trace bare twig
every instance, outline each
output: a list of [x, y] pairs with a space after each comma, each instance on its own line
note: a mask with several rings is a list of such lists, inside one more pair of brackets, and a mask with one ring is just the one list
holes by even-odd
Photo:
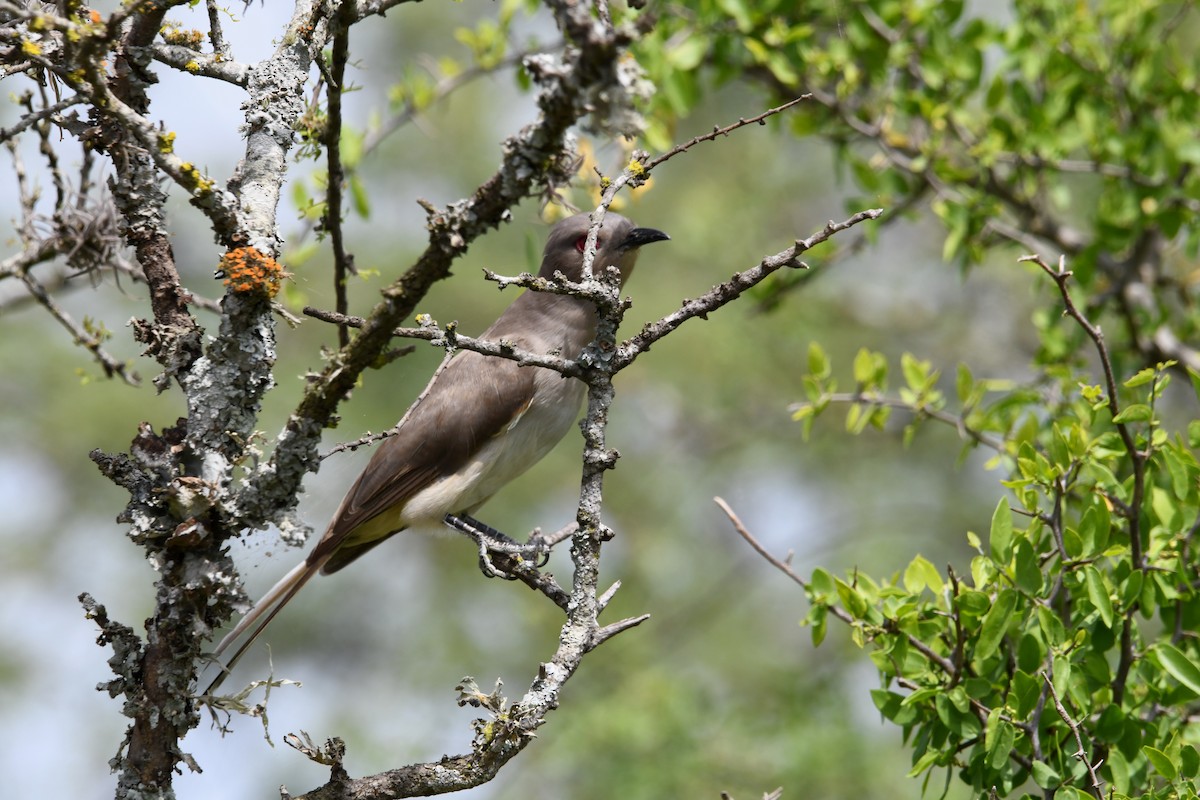
[[209, 23], [209, 37], [214, 53], [223, 60], [228, 60], [229, 49], [224, 37], [220, 19], [221, 9], [217, 0], [206, 0], [206, 7]]
[[129, 364], [113, 357], [102, 346], [102, 338], [90, 332], [74, 321], [68, 313], [60, 307], [40, 283], [33, 278], [28, 271], [22, 271], [19, 276], [29, 292], [72, 336], [75, 343], [90, 352], [103, 369], [108, 377], [118, 376], [126, 383], [133, 386], [140, 385], [140, 377], [129, 368]]
[[806, 93], [787, 102], [748, 119], [741, 118], [736, 122], [723, 127], [714, 126], [713, 130], [709, 133], [697, 136], [685, 143], [678, 145], [670, 150], [645, 162], [644, 168], [649, 171], [679, 154], [685, 152], [700, 143], [714, 140], [721, 136], [727, 136], [732, 132], [742, 127], [754, 124], [765, 125], [768, 118], [781, 113], [804, 101], [812, 99], [812, 95]]
[[[761, 556], [777, 569], [807, 591], [810, 584], [793, 569], [790, 563], [779, 559], [768, 551], [745, 526], [725, 500], [715, 496], [714, 501], [726, 515], [737, 533]], [[951, 679], [956, 673], [955, 665], [948, 659], [933, 651], [924, 642], [910, 634], [906, 634], [909, 645], [926, 657], [931, 663], [939, 667]], [[833, 604], [827, 606], [829, 612], [846, 624], [854, 624], [854, 619], [845, 609]]]
[[[450, 339], [450, 334], [434, 325], [418, 328], [402, 327], [393, 329], [392, 336], [424, 340], [442, 348], [468, 350], [482, 354], [513, 360], [523, 366], [535, 366], [550, 369], [569, 377], [582, 377], [583, 370], [576, 362], [549, 354], [540, 354], [524, 350], [504, 341], [496, 342], [469, 337], [455, 331]], [[361, 328], [364, 323], [364, 318], [330, 312], [309, 306], [302, 309], [305, 315], [328, 322], [353, 328]]]
[[1092, 764], [1081, 734], [1079, 726], [1071, 717], [1059, 697], [1050, 676], [1045, 670], [1040, 673], [1049, 692], [1056, 710], [1060, 717], [1072, 732], [1078, 748], [1075, 758], [1085, 764], [1091, 783], [1087, 790], [1098, 800], [1103, 800], [1104, 796], [1102, 788], [1103, 784], [1096, 771], [1102, 762]]
[[869, 219], [877, 219], [883, 209], [870, 209], [858, 212], [843, 222], [828, 222], [824, 228], [805, 239], [796, 240], [794, 245], [774, 255], [763, 258], [758, 265], [734, 275], [727, 281], [718, 285], [697, 299], [686, 301], [679, 310], [643, 327], [640, 333], [622, 343], [613, 359], [619, 369], [623, 368], [649, 349], [651, 345], [688, 320], [697, 317], [705, 318], [711, 312], [730, 302], [777, 270], [786, 267], [802, 267], [799, 256], [837, 233]]
[[[346, 176], [341, 153], [341, 140], [343, 120], [342, 101], [345, 90], [345, 72], [349, 52], [350, 18], [355, 4], [348, 2], [341, 4], [334, 21], [333, 42], [326, 89], [328, 116], [323, 137], [327, 155], [326, 204], [320, 227], [329, 233], [334, 257], [333, 282], [336, 312], [345, 315], [348, 309], [347, 288], [347, 277], [356, 273], [353, 256], [346, 249], [343, 222], [343, 205]], [[344, 348], [349, 342], [348, 328], [344, 325], [338, 325], [338, 345]]]
[[48, 119], [52, 119], [63, 111], [73, 106], [88, 102], [83, 96], [77, 94], [53, 104], [22, 115], [18, 121], [8, 128], [0, 129], [0, 142], [5, 142], [22, 133], [30, 127]]

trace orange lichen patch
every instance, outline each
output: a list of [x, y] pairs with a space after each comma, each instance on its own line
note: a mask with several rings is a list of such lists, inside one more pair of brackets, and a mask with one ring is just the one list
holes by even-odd
[[284, 279], [290, 276], [280, 263], [251, 247], [239, 247], [225, 253], [222, 257], [219, 271], [225, 275], [224, 285], [232, 288], [235, 292], [242, 293], [261, 292], [273, 298], [278, 292]]

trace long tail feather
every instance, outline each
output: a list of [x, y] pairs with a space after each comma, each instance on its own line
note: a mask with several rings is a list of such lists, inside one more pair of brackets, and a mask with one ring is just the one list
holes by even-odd
[[271, 588], [243, 617], [233, 629], [222, 639], [213, 652], [213, 656], [217, 659], [262, 617], [266, 615], [229, 659], [221, 665], [221, 671], [205, 691], [205, 695], [212, 695], [225, 679], [236, 664], [276, 615], [319, 570], [325, 561], [311, 563], [306, 559], [290, 571]]

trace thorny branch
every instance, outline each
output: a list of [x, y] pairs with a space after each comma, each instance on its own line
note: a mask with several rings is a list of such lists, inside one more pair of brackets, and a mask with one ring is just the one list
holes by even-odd
[[[815, 234], [772, 256], [764, 258], [757, 266], [738, 273], [694, 300], [685, 301], [681, 309], [659, 320], [645, 325], [639, 334], [616, 345], [611, 361], [613, 374], [627, 367], [653, 344], [690, 319], [707, 315], [729, 303], [783, 266], [800, 266], [797, 260], [799, 255], [837, 233], [868, 219], [876, 219], [882, 210], [873, 209], [857, 213], [842, 223], [831, 222]], [[504, 342], [491, 342], [431, 327], [393, 329], [392, 336], [421, 339], [449, 349], [459, 348], [516, 361], [523, 366], [536, 366], [554, 370], [565, 376], [589, 380], [593, 360], [586, 353], [575, 361], [549, 354], [533, 353]], [[505, 279], [485, 271], [502, 286], [515, 285], [534, 290], [604, 299], [605, 295], [592, 284], [566, 281], [551, 281], [527, 274]], [[304, 314], [335, 324], [358, 328], [364, 323], [361, 318], [305, 307]], [[992, 446], [992, 442], [985, 437], [979, 441]]]
[[[550, 354], [541, 354], [521, 349], [510, 343], [488, 341], [467, 336], [450, 329], [442, 329], [434, 323], [427, 326], [416, 328], [406, 327], [396, 328], [391, 332], [394, 337], [420, 339], [448, 350], [463, 349], [486, 355], [516, 360], [521, 366], [533, 366], [551, 369], [567, 377], [583, 377], [583, 369], [574, 361]], [[302, 309], [305, 315], [341, 326], [360, 329], [364, 323], [363, 318], [326, 311], [309, 306]]]

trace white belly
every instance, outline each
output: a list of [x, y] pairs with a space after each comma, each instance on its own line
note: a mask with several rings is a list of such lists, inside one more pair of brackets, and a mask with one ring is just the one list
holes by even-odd
[[401, 512], [402, 527], [439, 525], [446, 514], [472, 512], [508, 483], [526, 471], [545, 456], [564, 436], [578, 418], [582, 400], [586, 393], [586, 386], [578, 379], [565, 379], [553, 371], [538, 369], [534, 395], [537, 399], [528, 409], [504, 430], [485, 443], [471, 462], [458, 472], [432, 484], [409, 499]]

